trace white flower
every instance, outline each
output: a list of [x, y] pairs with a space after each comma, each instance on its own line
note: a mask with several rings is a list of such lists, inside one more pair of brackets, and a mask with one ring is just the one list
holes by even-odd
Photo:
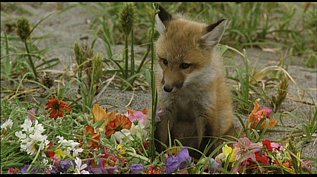
[[29, 141], [24, 144], [21, 144], [20, 148], [28, 153], [26, 154], [35, 155], [37, 152], [37, 148], [36, 150], [35, 143], [33, 141]]
[[120, 130], [122, 131], [118, 131], [113, 134], [113, 135], [120, 144], [123, 144], [123, 142], [126, 142], [130, 140], [133, 140], [133, 136], [132, 138], [130, 130], [124, 129]]
[[12, 128], [13, 122], [10, 118], [8, 119], [1, 125], [1, 129], [7, 130], [5, 129], [9, 128], [10, 130], [11, 126]]
[[78, 148], [78, 149], [73, 150], [73, 156], [78, 156], [78, 153], [82, 152], [84, 150], [82, 148]]
[[42, 150], [46, 148], [48, 146], [49, 142], [46, 135], [42, 135], [42, 134], [45, 130], [42, 125], [43, 124], [39, 124], [37, 120], [35, 120], [34, 125], [34, 127], [32, 127], [32, 121], [28, 119], [25, 119], [24, 123], [20, 127], [24, 129], [21, 131], [16, 132], [15, 135], [19, 138], [21, 150], [27, 152], [27, 154], [34, 155], [40, 150]]
[[22, 133], [22, 131], [18, 131], [14, 133], [16, 134], [15, 135], [20, 139], [25, 139], [26, 138], [26, 134]]
[[79, 148], [79, 143], [72, 140], [67, 140], [63, 138], [65, 137], [57, 136], [58, 140], [59, 139], [58, 143], [60, 144], [62, 150], [63, 149], [67, 155], [70, 155], [71, 151], [74, 153], [72, 155], [75, 157], [79, 155], [77, 154], [83, 151], [83, 149], [81, 148]]
[[74, 173], [79, 174], [89, 174], [89, 172], [84, 170], [87, 166], [87, 164], [83, 164], [82, 166], [82, 160], [80, 158], [76, 157], [75, 164], [76, 162], [76, 172]]
[[32, 121], [29, 119], [25, 119], [24, 123], [21, 125], [21, 129], [22, 127], [24, 131], [26, 131], [30, 130], [32, 125]]
[[147, 131], [145, 130], [145, 126], [141, 124], [136, 125], [132, 124], [132, 126], [130, 130], [132, 135], [138, 138], [138, 139], [142, 139], [146, 138], [147, 134]]

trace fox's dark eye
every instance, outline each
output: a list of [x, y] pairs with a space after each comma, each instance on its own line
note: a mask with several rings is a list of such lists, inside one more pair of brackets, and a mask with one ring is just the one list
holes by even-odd
[[182, 63], [180, 66], [181, 69], [186, 69], [190, 67], [192, 65], [188, 63]]
[[168, 65], [168, 61], [165, 59], [161, 59], [163, 63], [163, 64], [167, 66]]

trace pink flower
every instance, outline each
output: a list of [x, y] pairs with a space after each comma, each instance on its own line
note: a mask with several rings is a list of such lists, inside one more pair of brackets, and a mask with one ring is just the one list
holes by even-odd
[[35, 121], [36, 109], [35, 108], [31, 108], [33, 109], [28, 110], [28, 119], [30, 119], [33, 123]]
[[145, 125], [147, 122], [147, 109], [145, 109], [142, 111], [138, 111], [130, 110], [129, 108], [128, 112], [128, 116], [129, 120], [133, 123], [136, 121], [138, 121], [140, 124]]
[[283, 151], [285, 148], [281, 145], [277, 143], [273, 143], [272, 141], [271, 146], [272, 148], [279, 151]]
[[246, 137], [242, 137], [244, 138], [240, 138], [237, 143], [234, 144], [234, 147], [237, 147], [238, 149], [236, 156], [237, 160], [238, 159], [242, 156], [244, 156], [242, 160], [241, 161], [242, 163], [247, 160], [250, 159], [253, 161], [255, 161], [256, 160], [255, 155], [255, 153], [261, 151], [261, 144], [257, 143], [253, 143]]
[[267, 118], [270, 117], [271, 113], [272, 115], [272, 111], [269, 107], [265, 107], [265, 106], [261, 109], [264, 109], [266, 111], [267, 115], [266, 114]]

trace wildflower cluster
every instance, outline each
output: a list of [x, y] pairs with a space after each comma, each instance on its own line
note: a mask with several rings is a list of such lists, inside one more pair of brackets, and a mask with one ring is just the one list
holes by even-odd
[[24, 122], [21, 126], [22, 130], [15, 133], [16, 136], [18, 137], [21, 144], [20, 145], [21, 150], [27, 152], [27, 154], [32, 155], [34, 155], [38, 152], [36, 151], [42, 150], [48, 146], [49, 142], [47, 139], [47, 135], [42, 135], [42, 132], [43, 134], [45, 130], [42, 125], [43, 124], [39, 124], [37, 120], [34, 121], [34, 126], [31, 120], [27, 119], [26, 118]]
[[[23, 173], [34, 173], [57, 174], [67, 173], [78, 174], [118, 174], [122, 173], [133, 174], [162, 174], [160, 173], [175, 174], [201, 173], [205, 174], [222, 173], [268, 173], [281, 172], [296, 173], [298, 167], [309, 170], [312, 166], [312, 161], [302, 160], [294, 161], [294, 159], [300, 159], [300, 152], [295, 152], [290, 150], [291, 144], [282, 145], [269, 139], [258, 140], [248, 137], [242, 137], [233, 141], [224, 143], [219, 154], [215, 154], [215, 156], [203, 156], [202, 158], [193, 160], [189, 154], [188, 147], [178, 146], [168, 150], [160, 154], [161, 159], [150, 162], [148, 157], [149, 153], [149, 140], [148, 138], [149, 122], [146, 108], [142, 111], [133, 110], [129, 110], [124, 114], [109, 111], [98, 104], [94, 104], [92, 113], [87, 116], [88, 120], [88, 124], [78, 127], [78, 131], [70, 132], [77, 139], [71, 140], [65, 136], [65, 131], [62, 135], [57, 131], [52, 134], [55, 136], [44, 135], [47, 124], [41, 124], [42, 118], [38, 118], [34, 109], [27, 111], [28, 115], [24, 122], [18, 129], [13, 126], [18, 124], [11, 119], [6, 120], [1, 126], [1, 135], [7, 136], [12, 130], [16, 130], [14, 138], [2, 138], [1, 141], [5, 142], [9, 139], [12, 141], [18, 140], [21, 151], [26, 152], [33, 162], [27, 160], [22, 168], [12, 167], [8, 166], [6, 169], [9, 174]], [[249, 128], [261, 131], [266, 125], [260, 123], [265, 119], [270, 122], [269, 128], [275, 126], [276, 122], [272, 115], [272, 111], [268, 108], [260, 106], [257, 101], [254, 109], [251, 113], [248, 120]], [[50, 114], [45, 116], [55, 119], [47, 119], [54, 122], [57, 117], [61, 117], [60, 121], [55, 121], [58, 124], [69, 118], [63, 118], [65, 112], [72, 109], [67, 103], [57, 99], [50, 99], [46, 107], [49, 108]]]

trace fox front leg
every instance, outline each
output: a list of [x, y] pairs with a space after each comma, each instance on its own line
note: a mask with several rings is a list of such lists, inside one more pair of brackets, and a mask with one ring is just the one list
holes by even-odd
[[155, 144], [156, 150], [159, 152], [161, 152], [165, 150], [164, 146], [161, 144], [164, 144], [168, 146], [169, 140], [169, 134], [172, 128], [175, 121], [174, 120], [175, 116], [173, 112], [167, 109], [165, 110], [163, 110], [162, 113], [157, 115], [159, 120], [156, 122], [155, 131], [155, 140], [156, 138]]

